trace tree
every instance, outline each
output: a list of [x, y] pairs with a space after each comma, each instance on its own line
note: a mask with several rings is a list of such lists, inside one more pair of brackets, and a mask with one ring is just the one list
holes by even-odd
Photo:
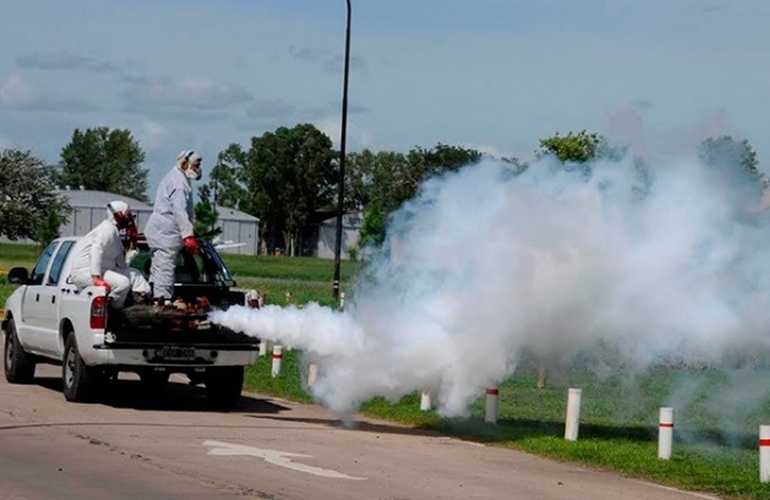
[[[54, 170], [42, 161], [32, 156], [30, 152], [16, 149], [0, 150], [0, 235], [4, 235], [11, 240], [41, 236], [41, 225], [50, 217], [48, 224], [52, 224], [52, 212], [62, 223], [66, 221], [71, 210], [65, 198], [54, 193]], [[46, 237], [50, 237], [50, 232], [46, 232]]]
[[209, 235], [208, 239], [212, 241], [215, 236], [212, 232], [218, 219], [218, 215], [214, 205], [211, 201], [209, 186], [205, 184], [199, 187], [199, 200], [194, 207], [194, 232], [198, 235]]
[[149, 201], [146, 194], [148, 170], [141, 167], [145, 157], [143, 150], [128, 129], [110, 129], [105, 126], [81, 132], [78, 128], [74, 131], [71, 141], [62, 149], [59, 167], [60, 181], [63, 185], [80, 186], [89, 189], [110, 192], [127, 196], [143, 201]]
[[540, 148], [535, 152], [538, 158], [548, 155], [553, 155], [564, 163], [568, 162], [585, 163], [590, 161], [597, 157], [599, 152], [603, 149], [607, 149], [607, 143], [604, 137], [596, 133], [588, 133], [585, 129], [576, 134], [570, 131], [566, 136], [562, 136], [557, 132], [554, 136], [540, 140]]
[[237, 165], [246, 160], [231, 145], [228, 149], [218, 154], [217, 163], [212, 169], [210, 176], [210, 182], [205, 185], [212, 195], [212, 204], [216, 206], [221, 206], [233, 208], [239, 208], [239, 206], [246, 196], [246, 192], [241, 180], [242, 174], [242, 168], [233, 165]]
[[40, 246], [44, 248], [47, 247], [49, 243], [60, 236], [60, 227], [62, 222], [61, 218], [56, 210], [51, 210], [43, 220], [38, 223], [33, 238]]
[[367, 206], [363, 213], [363, 223], [359, 237], [359, 247], [364, 248], [368, 246], [373, 246], [378, 247], [384, 242], [385, 236], [385, 218], [380, 210], [377, 202], [373, 202]]
[[426, 178], [432, 175], [451, 171], [455, 171], [466, 165], [478, 162], [482, 158], [482, 153], [473, 149], [456, 146], [447, 145], [439, 143], [434, 147], [428, 150], [418, 147], [411, 150], [408, 155], [409, 162], [414, 166], [416, 171], [422, 173], [422, 179]]
[[709, 166], [727, 170], [733, 172], [737, 170], [744, 172], [747, 179], [754, 180], [758, 180], [762, 177], [758, 167], [758, 162], [757, 155], [750, 144], [746, 139], [740, 140], [727, 135], [716, 138], [708, 138], [701, 143], [698, 149], [698, 155], [705, 164]]
[[759, 171], [757, 155], [748, 141], [744, 139], [736, 139], [727, 135], [715, 138], [708, 138], [701, 143], [698, 149], [698, 155], [708, 170], [707, 174], [711, 177], [712, 181], [729, 188], [732, 193], [739, 198], [747, 197], [752, 198], [760, 197], [765, 184], [765, 176]]
[[365, 148], [361, 153], [349, 153], [346, 164], [346, 198], [349, 208], [362, 210], [371, 203], [376, 203], [381, 211], [386, 214], [396, 209], [404, 201], [414, 196], [419, 182], [409, 168], [409, 162], [404, 154], [387, 151], [373, 152]]
[[363, 245], [373, 244], [380, 245], [384, 238], [386, 222], [389, 214], [400, 207], [403, 203], [416, 195], [422, 183], [429, 177], [457, 170], [466, 165], [478, 162], [483, 155], [477, 150], [438, 143], [435, 147], [428, 149], [417, 147], [405, 154], [389, 151], [373, 152], [367, 149], [361, 152], [348, 155], [346, 174], [346, 207], [364, 211], [364, 227], [361, 241]]
[[338, 172], [332, 161], [335, 157], [330, 138], [310, 124], [299, 124], [292, 128], [280, 127], [274, 132], [268, 132], [259, 137], [252, 137], [250, 149], [244, 151], [240, 145], [232, 144], [220, 154], [220, 163], [217, 167], [223, 181], [228, 179], [232, 181], [229, 187], [222, 183], [222, 196], [231, 196], [237, 203], [236, 208], [260, 218], [260, 239], [262, 243], [261, 253], [272, 253], [277, 246], [286, 245], [288, 256], [303, 253], [302, 244], [314, 229], [315, 215], [319, 210], [332, 211]]

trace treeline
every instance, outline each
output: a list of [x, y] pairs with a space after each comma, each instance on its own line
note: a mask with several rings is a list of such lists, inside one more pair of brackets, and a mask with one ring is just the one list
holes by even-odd
[[[277, 248], [285, 249], [287, 255], [311, 255], [319, 223], [336, 214], [339, 174], [339, 152], [334, 150], [331, 139], [311, 124], [299, 124], [291, 128], [283, 127], [252, 138], [249, 145], [231, 144], [218, 154], [207, 183], [198, 186], [199, 201], [196, 206], [197, 229], [202, 233], [216, 224], [215, 205], [234, 208], [260, 218], [260, 253], [271, 253]], [[76, 128], [69, 143], [63, 147], [58, 165], [47, 165], [27, 151], [8, 149], [0, 151], [0, 234], [12, 239], [31, 238], [44, 243], [57, 236], [58, 226], [68, 218], [70, 210], [64, 198], [53, 193], [58, 185], [117, 193], [151, 203], [147, 191], [148, 170], [142, 166], [146, 155], [130, 130], [101, 127], [83, 131]], [[425, 179], [480, 161], [484, 154], [476, 149], [439, 143], [431, 148], [416, 147], [407, 152], [365, 150], [347, 154], [346, 161], [344, 206], [346, 211], [358, 211], [364, 214], [362, 244], [379, 244], [384, 238], [388, 215], [414, 196]], [[700, 144], [699, 153], [706, 164], [717, 166], [722, 175], [763, 186], [764, 178], [759, 171], [757, 156], [748, 141], [724, 136], [707, 139]], [[541, 139], [534, 158], [552, 155], [567, 166], [585, 164], [596, 158], [625, 156], [627, 147], [612, 145], [601, 135], [583, 130]], [[502, 158], [515, 176], [530, 166], [514, 158]], [[645, 168], [643, 159], [638, 158], [640, 169]]]

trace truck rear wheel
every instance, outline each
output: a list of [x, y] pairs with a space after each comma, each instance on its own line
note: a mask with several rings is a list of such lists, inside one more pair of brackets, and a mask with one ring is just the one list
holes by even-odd
[[205, 386], [208, 399], [211, 404], [217, 407], [226, 408], [231, 408], [236, 406], [240, 400], [244, 379], [244, 366], [230, 366], [228, 367], [215, 367], [207, 370]]
[[16, 332], [14, 320], [11, 318], [8, 323], [5, 337], [4, 350], [5, 348], [4, 365], [5, 377], [8, 382], [14, 384], [28, 384], [33, 382], [36, 364], [34, 357], [26, 353], [20, 343]]
[[66, 400], [73, 402], [83, 402], [88, 401], [93, 397], [95, 388], [95, 374], [92, 369], [85, 365], [80, 355], [74, 333], [71, 333], [68, 337], [65, 344], [64, 357], [62, 368], [63, 386], [63, 392]]

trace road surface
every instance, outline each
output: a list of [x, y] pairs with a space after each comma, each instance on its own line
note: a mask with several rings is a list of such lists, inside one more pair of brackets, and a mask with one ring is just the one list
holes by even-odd
[[66, 403], [62, 395], [58, 366], [39, 365], [34, 385], [20, 386], [0, 381], [0, 499], [75, 498], [79, 499], [256, 498], [273, 500], [304, 499], [494, 499], [687, 500], [710, 497], [673, 490], [610, 473], [552, 461], [515, 451], [478, 445], [382, 422], [360, 420], [355, 428], [347, 428], [322, 408], [248, 394], [235, 412], [215, 412], [208, 409], [202, 388], [172, 382], [163, 397], [148, 398], [140, 393], [137, 378], [123, 375], [105, 401], [93, 404]]

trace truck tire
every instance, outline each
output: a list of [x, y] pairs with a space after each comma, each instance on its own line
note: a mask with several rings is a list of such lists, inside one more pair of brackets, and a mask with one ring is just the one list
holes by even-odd
[[95, 377], [92, 369], [85, 365], [80, 355], [74, 333], [71, 333], [67, 338], [64, 351], [64, 358], [62, 366], [63, 392], [66, 400], [72, 402], [83, 402], [90, 401], [94, 395], [96, 382]]
[[19, 341], [15, 327], [14, 321], [11, 317], [8, 322], [5, 338], [4, 349], [5, 349], [4, 364], [5, 377], [8, 382], [14, 384], [28, 384], [32, 382], [34, 378], [36, 363], [35, 358], [24, 351]]
[[207, 369], [205, 386], [208, 399], [212, 405], [221, 408], [231, 408], [236, 406], [240, 400], [244, 379], [244, 366], [229, 366], [227, 367], [216, 367]]

